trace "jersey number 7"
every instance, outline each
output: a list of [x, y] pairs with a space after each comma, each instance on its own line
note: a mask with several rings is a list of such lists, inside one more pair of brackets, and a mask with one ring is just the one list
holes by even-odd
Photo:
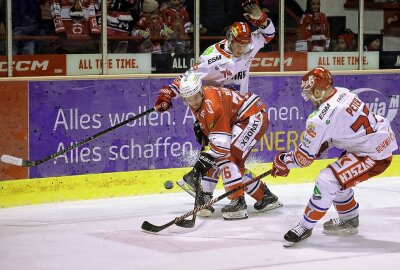
[[363, 113], [366, 115], [360, 115], [356, 120], [351, 126], [352, 130], [355, 132], [356, 132], [362, 127], [365, 129], [366, 133], [366, 135], [373, 133], [374, 131], [370, 124], [370, 122], [368, 118], [369, 113], [370, 113], [368, 108], [365, 104], [363, 107]]

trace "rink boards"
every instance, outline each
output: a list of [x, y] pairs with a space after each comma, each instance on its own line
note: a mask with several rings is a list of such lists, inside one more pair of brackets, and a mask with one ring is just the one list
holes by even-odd
[[[192, 129], [193, 117], [187, 107], [177, 98], [171, 111], [161, 114], [155, 112], [52, 160], [30, 169], [0, 164], [0, 180], [21, 180], [0, 182], [0, 203], [1, 207], [56, 201], [166, 192], [163, 188], [163, 181], [180, 179], [195, 162], [199, 145], [195, 141]], [[128, 78], [107, 76], [103, 77], [72, 78], [59, 80], [45, 78], [20, 81], [10, 81], [0, 80], [0, 114], [4, 116], [0, 122], [0, 154], [8, 154], [31, 160], [37, 160], [63, 149], [76, 142], [151, 108], [161, 86], [171, 83], [172, 78], [156, 78], [152, 77]], [[254, 171], [261, 173], [271, 168], [270, 163], [277, 152], [292, 150], [300, 143], [308, 114], [314, 109], [300, 98], [299, 75], [282, 76], [272, 75], [251, 77], [249, 89], [261, 96], [266, 104], [270, 120], [269, 129], [254, 149], [248, 161], [259, 164]], [[400, 122], [397, 117], [400, 97], [398, 90], [399, 73], [386, 73], [368, 74], [360, 72], [362, 74], [334, 75], [335, 85], [351, 88], [364, 100], [372, 111], [388, 118], [397, 137], [400, 138]], [[293, 171], [288, 179], [267, 179], [273, 183], [292, 183], [313, 181], [318, 171], [327, 165], [330, 160], [322, 160], [299, 172]], [[399, 162], [397, 158], [385, 176], [399, 175]], [[340, 152], [334, 149], [322, 155], [323, 159], [336, 158]]]

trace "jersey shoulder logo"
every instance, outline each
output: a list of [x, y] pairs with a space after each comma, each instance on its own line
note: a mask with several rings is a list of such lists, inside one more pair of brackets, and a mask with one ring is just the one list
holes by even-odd
[[208, 113], [213, 114], [214, 112], [212, 107], [213, 107], [212, 101], [207, 99], [206, 101], [205, 99], [205, 105], [207, 106], [205, 106]]
[[214, 49], [214, 45], [213, 45], [209, 47], [203, 52], [202, 56], [203, 54], [204, 56], [208, 55], [212, 53]]
[[308, 117], [307, 119], [309, 119], [313, 117], [317, 114], [318, 110], [314, 110]]
[[316, 135], [315, 126], [311, 121], [307, 126], [306, 131], [309, 136], [313, 138], [315, 138], [317, 134]]

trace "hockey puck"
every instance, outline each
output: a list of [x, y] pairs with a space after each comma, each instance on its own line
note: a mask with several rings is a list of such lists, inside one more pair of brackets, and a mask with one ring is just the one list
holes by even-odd
[[174, 185], [172, 181], [169, 180], [164, 183], [164, 187], [167, 189], [172, 189]]

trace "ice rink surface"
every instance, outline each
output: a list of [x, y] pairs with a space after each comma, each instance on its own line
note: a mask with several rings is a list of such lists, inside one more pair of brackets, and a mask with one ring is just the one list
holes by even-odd
[[[323, 235], [322, 230], [322, 222], [318, 223], [311, 237], [296, 247], [286, 248], [282, 246], [283, 235], [297, 223], [313, 190], [313, 184], [281, 185], [271, 185], [271, 189], [285, 206], [265, 213], [258, 213], [253, 209], [254, 200], [247, 196], [249, 219], [234, 221], [223, 221], [220, 210], [227, 202], [227, 198], [215, 204], [216, 212], [208, 219], [198, 218], [193, 229], [185, 229], [174, 225], [155, 235], [143, 232], [140, 227], [145, 220], [157, 225], [161, 225], [193, 209], [193, 199], [185, 193], [164, 194], [88, 201], [68, 202], [3, 209], [0, 209], [0, 270], [59, 269], [63, 270], [84, 269], [118, 270], [125, 269], [135, 270], [142, 269], [182, 269], [186, 270], [201, 269], [230, 269], [234, 270], [261, 269], [364, 269], [399, 269], [400, 261], [400, 178], [376, 178], [361, 184], [355, 188], [355, 197], [360, 205], [360, 226], [358, 235], [342, 237]], [[333, 207], [321, 221], [336, 217]], [[217, 190], [217, 195], [221, 194], [223, 190]]]

